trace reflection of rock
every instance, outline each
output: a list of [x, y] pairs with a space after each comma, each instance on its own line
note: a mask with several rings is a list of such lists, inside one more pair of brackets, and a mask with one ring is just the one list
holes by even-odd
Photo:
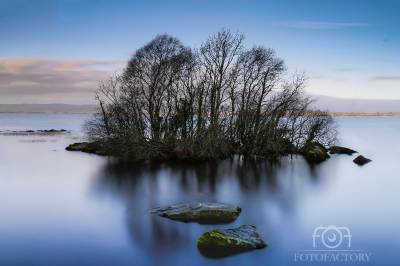
[[329, 150], [331, 154], [344, 154], [353, 155], [351, 154], [356, 153], [358, 152], [348, 148], [337, 146], [332, 146]]
[[309, 149], [306, 155], [306, 159], [309, 161], [314, 162], [318, 162], [323, 161], [329, 158], [331, 158], [330, 157], [327, 152], [327, 151], [322, 145], [312, 144]]
[[220, 203], [181, 203], [168, 206], [155, 208], [149, 211], [150, 213], [154, 213], [160, 216], [169, 218], [173, 220], [181, 221], [186, 222], [197, 222], [201, 224], [207, 224], [226, 223], [233, 222], [239, 215], [241, 211], [241, 208], [236, 206]]
[[363, 165], [369, 162], [371, 162], [371, 160], [361, 155], [360, 155], [354, 159], [353, 162], [359, 165]]
[[255, 249], [259, 249], [264, 248], [268, 245], [261, 239], [257, 231], [255, 226], [248, 225], [244, 225], [240, 227], [235, 229], [218, 229], [206, 232], [199, 238], [197, 244], [201, 253], [206, 256], [215, 257], [221, 256], [221, 257], [235, 254], [239, 252], [247, 251]]

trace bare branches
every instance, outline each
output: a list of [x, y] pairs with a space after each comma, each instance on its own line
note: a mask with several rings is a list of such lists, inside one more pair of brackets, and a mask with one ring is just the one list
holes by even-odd
[[285, 78], [286, 68], [283, 60], [277, 57], [274, 50], [257, 45], [246, 51], [244, 45], [244, 34], [233, 34], [228, 30], [223, 29], [207, 39], [198, 50], [183, 46], [179, 40], [166, 34], [160, 35], [134, 53], [122, 75], [116, 75], [101, 83], [95, 93], [95, 98], [99, 103], [98, 111], [84, 126], [85, 131], [91, 139], [103, 142], [107, 152], [116, 156], [133, 160], [170, 158], [191, 156], [201, 159], [227, 157], [237, 153], [248, 158], [268, 158], [286, 154], [299, 152], [310, 143], [317, 142], [329, 146], [337, 142], [337, 125], [327, 112], [312, 109], [312, 105], [315, 100], [304, 94], [308, 80], [304, 72], [296, 73], [292, 78]]

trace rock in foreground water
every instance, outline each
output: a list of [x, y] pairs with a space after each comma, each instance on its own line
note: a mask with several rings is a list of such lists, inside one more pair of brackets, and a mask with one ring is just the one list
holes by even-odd
[[353, 162], [359, 165], [363, 165], [367, 163], [373, 161], [369, 159], [364, 157], [365, 156], [360, 155], [354, 159]]
[[353, 155], [351, 154], [356, 153], [358, 152], [348, 148], [337, 146], [332, 146], [329, 150], [331, 154], [344, 154]]
[[180, 204], [169, 205], [171, 206], [160, 207], [149, 210], [150, 213], [154, 213], [162, 217], [166, 217], [175, 220], [186, 222], [196, 222], [204, 224], [211, 223], [209, 224], [218, 223], [228, 223], [234, 221], [239, 215], [241, 211], [240, 207], [227, 204], [219, 203], [178, 203]]
[[199, 249], [203, 255], [213, 257], [232, 255], [240, 252], [252, 250], [257, 249], [265, 248], [267, 245], [260, 237], [255, 226], [248, 225], [244, 225], [240, 227], [235, 229], [217, 229], [204, 233], [198, 240], [197, 244]]

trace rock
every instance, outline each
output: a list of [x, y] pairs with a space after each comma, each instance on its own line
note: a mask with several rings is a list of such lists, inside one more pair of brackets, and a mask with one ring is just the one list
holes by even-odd
[[83, 151], [88, 145], [88, 143], [87, 142], [84, 142], [80, 143], [76, 143], [72, 144], [65, 148], [66, 150], [73, 151]]
[[312, 144], [309, 149], [306, 155], [306, 159], [311, 162], [320, 162], [330, 158], [330, 157], [327, 152], [326, 148], [321, 145], [316, 144]]
[[102, 150], [104, 145], [99, 142], [93, 142], [89, 143], [87, 142], [83, 142], [81, 143], [76, 143], [72, 144], [65, 148], [66, 150], [73, 151], [80, 151], [88, 153], [91, 153], [103, 156], [106, 155], [108, 155]]
[[291, 139], [285, 138], [281, 138], [283, 139], [279, 139], [277, 142], [278, 147], [280, 147], [281, 152], [285, 154], [291, 154], [295, 152], [296, 151], [296, 147], [295, 146], [290, 140]]
[[103, 144], [97, 141], [89, 143], [88, 143], [85, 149], [81, 150], [84, 152], [91, 153], [99, 155], [107, 155], [103, 150]]
[[197, 244], [199, 249], [202, 254], [208, 257], [220, 257], [232, 255], [241, 252], [257, 249], [261, 249], [266, 247], [267, 245], [261, 238], [258, 233], [256, 227], [251, 225], [244, 225], [240, 227], [235, 229], [216, 229], [205, 233], [198, 239]]
[[372, 161], [372, 160], [369, 159], [364, 157], [365, 156], [360, 155], [354, 159], [353, 162], [359, 165], [360, 165], [360, 166]]
[[150, 213], [156, 214], [162, 217], [166, 217], [170, 219], [185, 222], [197, 222], [201, 224], [214, 224], [229, 223], [234, 221], [239, 215], [241, 211], [240, 207], [227, 204], [219, 203], [180, 203], [169, 206], [160, 207], [149, 210]]
[[333, 154], [344, 154], [353, 155], [351, 154], [356, 153], [358, 152], [348, 148], [337, 146], [333, 146], [329, 148], [330, 153]]
[[98, 148], [98, 147], [97, 143], [93, 143], [95, 142], [91, 143], [87, 143], [86, 147], [82, 150], [83, 152], [90, 153], [95, 153]]

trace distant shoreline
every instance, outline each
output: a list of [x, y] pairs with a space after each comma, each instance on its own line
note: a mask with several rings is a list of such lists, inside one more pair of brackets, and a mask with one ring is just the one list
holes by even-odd
[[[337, 117], [387, 117], [400, 116], [400, 113], [340, 113], [337, 112], [333, 113], [329, 113], [330, 116]], [[0, 111], [0, 114], [9, 114], [13, 113], [30, 114], [92, 114], [96, 112], [90, 111]]]
[[400, 113], [329, 113], [330, 116], [339, 117], [385, 117], [396, 116], [400, 116]]
[[80, 111], [0, 111], [0, 114], [10, 114], [14, 113], [27, 114], [92, 114], [96, 112]]

